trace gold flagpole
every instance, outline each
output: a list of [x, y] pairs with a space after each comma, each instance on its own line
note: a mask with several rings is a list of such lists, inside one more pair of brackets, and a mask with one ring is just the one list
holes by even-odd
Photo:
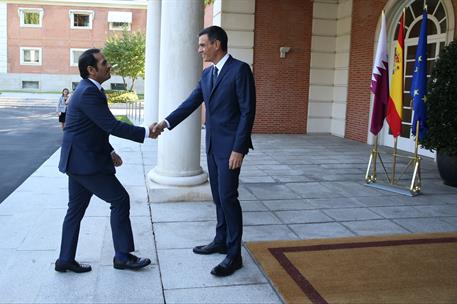
[[391, 180], [391, 184], [395, 184], [396, 165], [397, 151], [397, 147], [398, 137], [395, 137], [394, 143], [393, 160], [392, 176]]
[[417, 121], [416, 124], [416, 133], [415, 142], [414, 163], [414, 169], [412, 178], [410, 186], [410, 190], [411, 194], [415, 195], [419, 193], [421, 190], [421, 184], [420, 167], [420, 163], [421, 159], [418, 154], [419, 140], [419, 121]]
[[[365, 177], [365, 181], [368, 183], [374, 183], [376, 180], [376, 168], [377, 156], [378, 152], [377, 151], [378, 141], [378, 137], [376, 134], [375, 138], [375, 142], [372, 148], [367, 168]], [[373, 169], [370, 175], [371, 164], [372, 165], [373, 163]]]

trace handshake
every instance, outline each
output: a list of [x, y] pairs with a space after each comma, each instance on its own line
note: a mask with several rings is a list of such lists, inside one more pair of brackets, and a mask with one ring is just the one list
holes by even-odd
[[164, 121], [162, 121], [158, 123], [156, 122], [154, 123], [149, 126], [149, 137], [153, 139], [155, 139], [162, 133], [165, 128], [167, 128], [167, 123]]

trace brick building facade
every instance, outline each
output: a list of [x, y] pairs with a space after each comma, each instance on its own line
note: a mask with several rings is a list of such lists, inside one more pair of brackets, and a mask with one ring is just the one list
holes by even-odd
[[[229, 0], [216, 0], [211, 8], [206, 8], [205, 19], [225, 28], [229, 34], [229, 52], [251, 64], [255, 75], [257, 94], [257, 114], [254, 129], [256, 133], [288, 133], [292, 134], [327, 133], [362, 142], [372, 142], [374, 137], [368, 132], [372, 99], [370, 91], [371, 75], [379, 29], [382, 10], [386, 13], [388, 21], [388, 47], [391, 54], [395, 38], [395, 31], [401, 12], [405, 7], [407, 14], [406, 28], [410, 57], [413, 52], [418, 36], [413, 28], [420, 23], [423, 0], [312, 0], [259, 0], [245, 1], [237, 6]], [[437, 32], [429, 31], [430, 48], [434, 48], [431, 65], [438, 55], [440, 49], [457, 37], [455, 26], [457, 19], [457, 0], [427, 0], [429, 18]], [[404, 105], [404, 128], [399, 148], [405, 150], [411, 150], [409, 131], [411, 109], [407, 98]], [[252, 42], [243, 45], [239, 41], [239, 33], [250, 33], [254, 36]], [[379, 137], [381, 144], [392, 145], [387, 127]], [[279, 57], [281, 46], [290, 48], [283, 58]], [[409, 94], [408, 79], [405, 75], [405, 96]], [[239, 50], [253, 52], [249, 56]]]

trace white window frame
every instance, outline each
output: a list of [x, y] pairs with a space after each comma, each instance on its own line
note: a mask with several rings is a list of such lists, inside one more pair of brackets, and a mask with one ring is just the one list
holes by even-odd
[[[123, 31], [124, 27], [114, 27], [113, 24], [115, 22], [109, 22], [109, 30], [116, 31]], [[131, 23], [125, 22], [128, 26], [126, 28], [127, 31], [131, 31]]]
[[134, 14], [130, 11], [109, 11], [107, 17], [109, 18], [107, 19], [109, 26], [109, 30], [116, 31], [122, 31], [125, 27], [121, 27], [113, 26], [113, 23], [123, 23], [127, 25], [127, 27], [126, 27], [128, 31], [131, 31], [132, 16]]
[[[38, 47], [20, 47], [20, 65], [24, 65], [41, 66], [42, 64], [42, 48]], [[26, 51], [27, 50], [33, 51], [37, 50], [39, 51], [38, 60], [38, 62], [25, 62], [24, 59], [24, 51]]]
[[75, 59], [74, 56], [74, 51], [81, 51], [83, 52], [87, 50], [87, 48], [70, 48], [70, 66], [75, 67], [79, 66], [78, 65], [78, 63], [75, 63], [74, 60]]
[[[37, 80], [21, 80], [21, 89], [30, 89], [34, 90], [42, 88], [41, 87], [41, 82]], [[38, 83], [38, 87], [36, 88], [24, 88], [24, 82], [34, 82]]]
[[[70, 26], [71, 29], [92, 29], [93, 25], [93, 21], [95, 13], [94, 11], [88, 10], [69, 10]], [[75, 14], [88, 15], [89, 17], [89, 25], [87, 26], [74, 26], [74, 18]]]
[[[42, 21], [44, 13], [44, 9], [40, 8], [19, 8], [18, 11], [20, 22], [20, 27], [29, 27], [38, 28], [42, 27]], [[39, 24], [25, 24], [24, 21], [24, 15], [26, 12], [35, 13], [39, 13], [40, 17], [39, 18]]]

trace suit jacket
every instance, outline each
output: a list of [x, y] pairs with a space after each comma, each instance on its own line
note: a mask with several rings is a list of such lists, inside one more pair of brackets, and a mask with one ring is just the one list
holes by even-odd
[[215, 155], [229, 157], [232, 151], [247, 154], [252, 145], [251, 134], [255, 116], [255, 107], [256, 99], [254, 79], [249, 65], [230, 56], [219, 73], [215, 85], [211, 88], [211, 76], [212, 67], [207, 68], [203, 71], [198, 84], [187, 99], [174, 111], [166, 118], [170, 125], [170, 129], [172, 129], [199, 107], [204, 100], [206, 111], [206, 153], [212, 151]]
[[108, 107], [106, 96], [89, 79], [83, 79], [78, 85], [72, 96], [71, 101], [67, 108], [61, 151], [59, 166], [59, 170], [64, 173], [69, 173], [77, 175], [110, 174], [115, 174], [115, 169], [111, 157], [111, 152], [113, 149], [109, 142], [109, 134], [142, 143], [146, 134], [144, 128], [130, 125], [119, 121], [114, 117]]

